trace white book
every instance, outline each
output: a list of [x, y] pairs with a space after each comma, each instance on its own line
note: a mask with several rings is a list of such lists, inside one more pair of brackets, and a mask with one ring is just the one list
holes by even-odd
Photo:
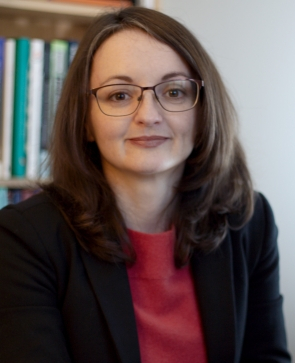
[[4, 64], [4, 56], [5, 38], [1, 36], [0, 37], [0, 179], [2, 176], [2, 145], [1, 147], [2, 139], [2, 98], [3, 84]]
[[156, 0], [139, 0], [139, 4], [140, 6], [152, 9], [155, 9], [156, 5]]
[[2, 174], [1, 178], [6, 180], [11, 178], [11, 170], [12, 148], [13, 115], [14, 103], [14, 88], [15, 66], [15, 52], [16, 44], [15, 39], [9, 38], [5, 40], [4, 57], [4, 66], [3, 89], [3, 99], [2, 108], [3, 106], [2, 121]]
[[40, 172], [40, 148], [41, 126], [42, 104], [43, 71], [44, 51], [44, 40], [38, 39], [31, 39], [30, 42], [29, 75], [28, 98], [27, 121], [27, 134], [26, 155], [26, 177], [30, 179], [38, 179]]

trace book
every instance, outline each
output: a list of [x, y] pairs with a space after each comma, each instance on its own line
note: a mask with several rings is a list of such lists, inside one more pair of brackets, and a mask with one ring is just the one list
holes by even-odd
[[156, 8], [156, 4], [157, 0], [137, 0], [138, 5], [144, 7], [152, 9], [155, 9]]
[[8, 203], [11, 204], [16, 204], [22, 201], [22, 189], [8, 189]]
[[28, 189], [10, 188], [4, 187], [0, 187], [0, 209], [4, 207], [9, 204], [13, 204], [21, 202], [40, 192], [40, 188], [32, 189], [33, 188]]
[[[49, 47], [49, 70], [44, 68], [44, 87], [47, 87], [47, 77], [49, 77], [49, 82], [48, 97], [44, 93], [43, 106], [48, 101], [48, 110], [42, 122], [41, 133], [42, 133], [41, 140], [41, 149], [40, 153], [41, 163], [41, 177], [46, 178], [49, 176], [50, 172], [47, 161], [48, 161], [48, 151], [55, 115], [61, 92], [64, 80], [68, 70], [69, 45], [68, 41], [55, 39], [51, 41]], [[46, 58], [48, 54], [47, 50], [45, 49], [44, 67], [48, 67], [48, 59]]]
[[68, 43], [69, 44], [68, 49], [68, 67], [69, 67], [73, 60], [77, 51], [79, 43], [78, 42], [78, 41], [73, 40], [69, 40]]
[[12, 162], [12, 175], [16, 177], [25, 177], [26, 163], [26, 130], [27, 108], [28, 80], [29, 54], [29, 39], [25, 38], [20, 38], [16, 40], [15, 74], [14, 110], [13, 125], [13, 139]]
[[40, 159], [40, 177], [45, 178], [49, 176], [49, 171], [48, 167], [47, 162], [49, 136], [48, 127], [50, 114], [49, 116], [49, 92], [50, 70], [50, 42], [45, 42], [44, 49], [43, 74], [42, 108], [41, 125], [41, 136]]
[[3, 114], [2, 110], [3, 108], [3, 104], [2, 100], [3, 94], [3, 88], [4, 68], [4, 55], [5, 39], [4, 37], [0, 37], [0, 178], [2, 175], [2, 169], [3, 165], [2, 156], [2, 146], [1, 148], [2, 141], [2, 137], [3, 119], [2, 121]]
[[62, 88], [65, 77], [67, 73], [68, 67], [68, 42], [64, 40], [53, 40], [50, 44], [50, 67], [49, 78], [49, 118], [48, 137], [50, 138], [51, 133], [57, 107], [61, 93]]
[[30, 46], [29, 68], [28, 91], [27, 125], [26, 157], [26, 177], [30, 179], [35, 179], [39, 177], [40, 165], [40, 150], [41, 128], [42, 106], [43, 68], [44, 54], [44, 40], [38, 39], [30, 39]]
[[9, 205], [8, 194], [8, 189], [4, 187], [0, 187], [0, 209], [1, 209], [7, 205], [8, 203]]
[[15, 69], [15, 59], [16, 43], [15, 39], [7, 38], [5, 42], [4, 53], [4, 63], [3, 86], [2, 120], [2, 139], [1, 143], [2, 153], [2, 173], [1, 178], [5, 180], [10, 179], [11, 175], [12, 149], [12, 142], [13, 120], [14, 98]]

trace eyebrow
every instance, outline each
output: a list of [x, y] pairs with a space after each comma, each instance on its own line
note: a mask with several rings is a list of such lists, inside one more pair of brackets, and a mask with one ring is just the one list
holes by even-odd
[[[133, 79], [131, 77], [124, 75], [115, 75], [106, 79], [102, 84], [102, 85], [106, 85], [109, 82], [113, 80], [119, 80], [131, 83], [133, 82]], [[165, 81], [170, 79], [173, 78], [181, 76], [187, 78], [191, 78], [191, 75], [188, 74], [183, 72], [170, 72], [172, 73], [165, 74], [161, 79], [161, 81]]]
[[162, 79], [163, 81], [168, 80], [172, 78], [179, 77], [177, 76], [182, 76], [186, 78], [192, 78], [191, 75], [188, 74], [183, 72], [172, 72], [170, 73], [169, 73], [163, 76]]
[[132, 78], [128, 76], [122, 75], [116, 75], [112, 76], [106, 79], [103, 83], [104, 84], [112, 80], [120, 80], [128, 82], [132, 82]]

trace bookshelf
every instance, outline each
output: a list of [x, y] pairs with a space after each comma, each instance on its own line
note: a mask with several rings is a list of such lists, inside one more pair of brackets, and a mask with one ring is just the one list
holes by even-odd
[[37, 36], [42, 39], [49, 40], [56, 38], [72, 38], [80, 40], [93, 18], [101, 13], [117, 10], [111, 7], [102, 7], [89, 5], [52, 2], [44, 0], [0, 0], [0, 34], [7, 37], [17, 37], [24, 36], [32, 38]]
[[[56, 2], [45, 0], [0, 0], [0, 36], [8, 38], [17, 38], [21, 37], [34, 38], [40, 38], [46, 41], [50, 41], [54, 39], [69, 39], [80, 40], [91, 22], [95, 16], [105, 12], [110, 12], [119, 9], [106, 6], [96, 6], [76, 3]], [[1, 180], [0, 176], [0, 188], [23, 189], [34, 189], [37, 185], [38, 180], [33, 180], [21, 178], [12, 178], [8, 180]]]
[[[0, 188], [19, 189], [35, 189], [37, 185], [38, 180], [31, 180], [23, 178], [17, 179], [19, 178], [13, 178], [9, 180], [0, 180]], [[42, 182], [46, 182], [50, 180], [43, 180], [42, 178]]]

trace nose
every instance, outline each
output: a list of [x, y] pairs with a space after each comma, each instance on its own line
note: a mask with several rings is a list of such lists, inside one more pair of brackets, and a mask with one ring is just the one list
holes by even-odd
[[149, 126], [155, 124], [162, 122], [162, 114], [161, 109], [162, 109], [158, 102], [152, 89], [147, 89], [141, 94], [143, 95], [139, 98], [140, 103], [136, 112], [134, 115], [134, 121], [138, 123], [144, 124]]

